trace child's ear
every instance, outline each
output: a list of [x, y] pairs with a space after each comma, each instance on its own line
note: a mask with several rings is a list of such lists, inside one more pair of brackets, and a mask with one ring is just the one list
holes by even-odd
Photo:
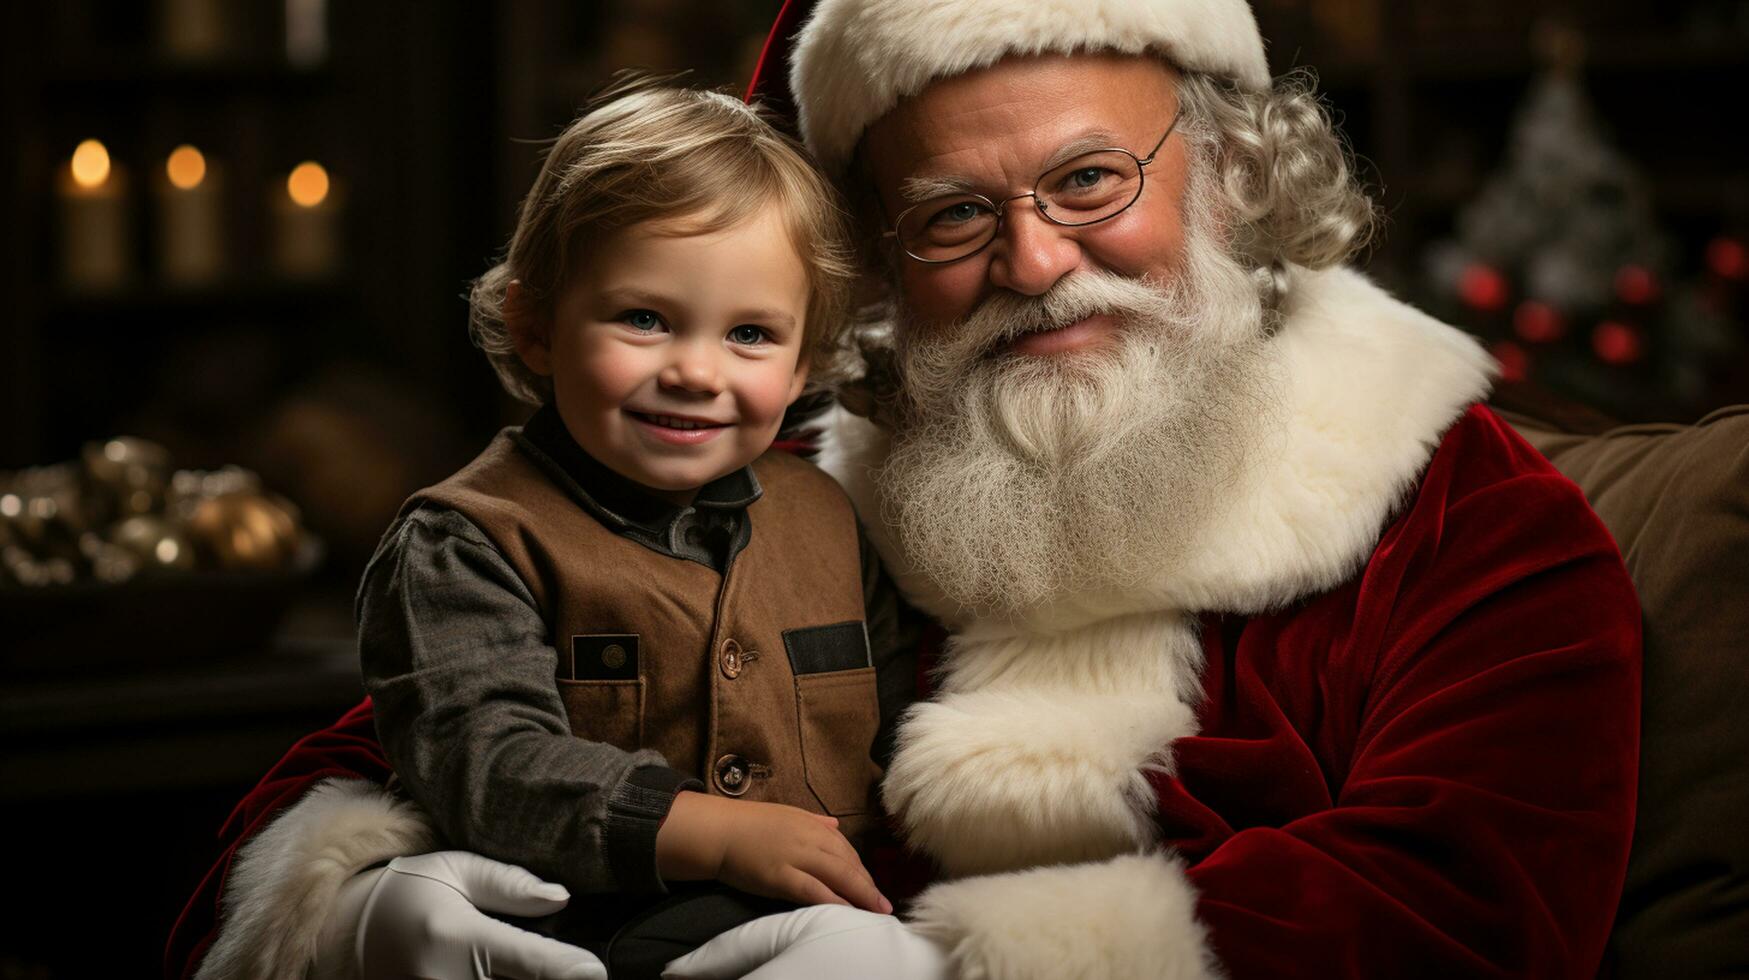
[[805, 354], [798, 362], [791, 388], [788, 395], [788, 404], [793, 404], [803, 391], [809, 374], [809, 364]]
[[513, 279], [508, 283], [502, 309], [503, 321], [512, 344], [522, 362], [537, 375], [549, 378], [553, 373], [549, 331], [545, 319], [532, 309], [520, 280]]

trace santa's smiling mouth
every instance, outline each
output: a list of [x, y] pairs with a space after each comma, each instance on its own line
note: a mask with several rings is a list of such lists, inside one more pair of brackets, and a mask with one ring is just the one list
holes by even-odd
[[1002, 348], [1006, 353], [1039, 356], [1047, 356], [1104, 346], [1112, 342], [1121, 328], [1121, 320], [1111, 313], [1096, 313], [1075, 322], [1051, 329], [1031, 332], [1016, 338]]

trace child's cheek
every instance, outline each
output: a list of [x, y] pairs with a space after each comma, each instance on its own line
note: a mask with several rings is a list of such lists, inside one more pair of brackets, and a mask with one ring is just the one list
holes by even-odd
[[763, 425], [770, 427], [773, 432], [780, 423], [788, 404], [788, 396], [794, 377], [793, 372], [773, 370], [763, 372], [756, 385], [752, 386], [746, 400], [745, 414], [755, 418]]
[[648, 373], [635, 351], [603, 344], [585, 350], [579, 367], [583, 382], [593, 388], [597, 398], [604, 401], [617, 401], [629, 396], [638, 386], [643, 376]]

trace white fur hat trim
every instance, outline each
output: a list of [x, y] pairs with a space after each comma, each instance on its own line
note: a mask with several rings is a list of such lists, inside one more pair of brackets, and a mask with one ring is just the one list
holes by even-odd
[[1264, 89], [1271, 83], [1262, 39], [1248, 3], [1240, 0], [820, 0], [796, 39], [790, 79], [804, 139], [829, 172], [841, 173], [866, 127], [932, 81], [990, 65], [1008, 55], [1103, 50], [1132, 54], [1155, 51], [1182, 68], [1232, 79], [1248, 89]]

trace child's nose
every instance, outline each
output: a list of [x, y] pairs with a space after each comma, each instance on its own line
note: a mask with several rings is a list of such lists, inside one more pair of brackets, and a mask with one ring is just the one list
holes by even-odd
[[658, 380], [664, 387], [706, 394], [718, 394], [722, 388], [721, 375], [716, 356], [711, 352], [701, 350], [692, 345], [677, 345], [674, 355], [660, 373]]

